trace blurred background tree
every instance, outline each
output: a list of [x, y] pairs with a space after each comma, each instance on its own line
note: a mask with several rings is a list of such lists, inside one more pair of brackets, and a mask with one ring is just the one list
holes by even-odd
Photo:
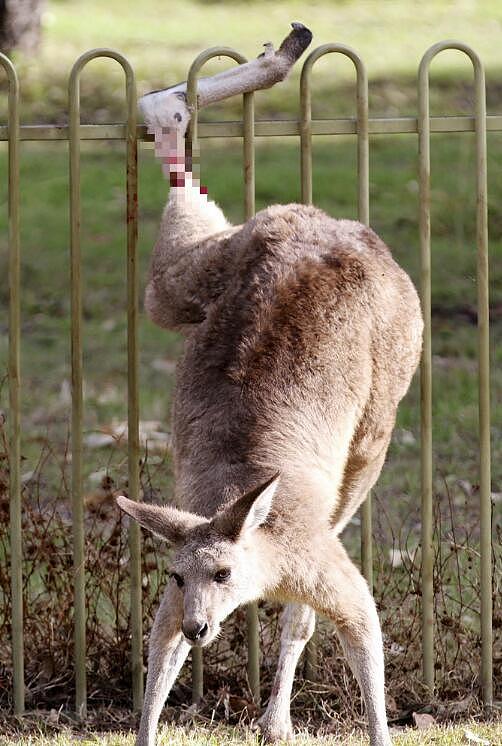
[[28, 54], [34, 54], [38, 49], [40, 44], [42, 24], [41, 23], [43, 7], [46, 0], [0, 0], [0, 49], [4, 54], [19, 49]]

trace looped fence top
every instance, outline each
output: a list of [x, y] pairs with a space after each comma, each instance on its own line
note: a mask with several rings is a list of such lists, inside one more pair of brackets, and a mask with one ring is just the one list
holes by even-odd
[[[127, 307], [128, 329], [127, 335], [128, 377], [128, 492], [132, 499], [139, 499], [139, 364], [138, 339], [137, 219], [137, 98], [134, 72], [128, 60], [120, 53], [110, 49], [98, 48], [82, 54], [73, 65], [69, 80], [70, 201], [71, 310], [72, 416], [72, 519], [74, 556], [76, 713], [82, 718], [86, 716], [87, 698], [86, 671], [86, 633], [84, 524], [82, 492], [82, 433], [83, 411], [82, 310], [80, 218], [80, 76], [86, 65], [96, 58], [111, 58], [120, 64], [125, 74], [127, 111], [126, 134], [127, 156], [126, 174], [127, 192]], [[139, 526], [132, 523], [129, 531], [131, 559], [130, 563], [131, 581], [132, 674], [133, 704], [136, 710], [140, 710], [143, 697], [142, 609], [140, 539]]]

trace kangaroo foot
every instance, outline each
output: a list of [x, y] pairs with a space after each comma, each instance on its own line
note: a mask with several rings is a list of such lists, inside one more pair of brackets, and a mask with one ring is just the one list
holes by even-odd
[[266, 711], [256, 722], [255, 729], [259, 730], [262, 738], [265, 743], [277, 743], [281, 741], [294, 741], [294, 735], [292, 723], [289, 717], [284, 718], [269, 716]]

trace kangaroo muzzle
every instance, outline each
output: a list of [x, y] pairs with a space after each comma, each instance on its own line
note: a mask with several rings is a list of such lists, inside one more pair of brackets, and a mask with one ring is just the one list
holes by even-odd
[[209, 628], [207, 622], [194, 621], [196, 622], [183, 622], [182, 627], [183, 633], [188, 640], [195, 643], [200, 642], [205, 638], [208, 632]]

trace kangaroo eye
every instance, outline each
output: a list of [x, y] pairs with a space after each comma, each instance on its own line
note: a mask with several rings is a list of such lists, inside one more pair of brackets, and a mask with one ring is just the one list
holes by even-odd
[[182, 577], [176, 573], [172, 572], [174, 573], [171, 573], [171, 576], [175, 581], [178, 587], [180, 588], [184, 586], [184, 581]]
[[231, 573], [230, 569], [226, 568], [220, 570], [215, 573], [214, 580], [219, 583], [223, 583], [224, 582], [230, 578]]

